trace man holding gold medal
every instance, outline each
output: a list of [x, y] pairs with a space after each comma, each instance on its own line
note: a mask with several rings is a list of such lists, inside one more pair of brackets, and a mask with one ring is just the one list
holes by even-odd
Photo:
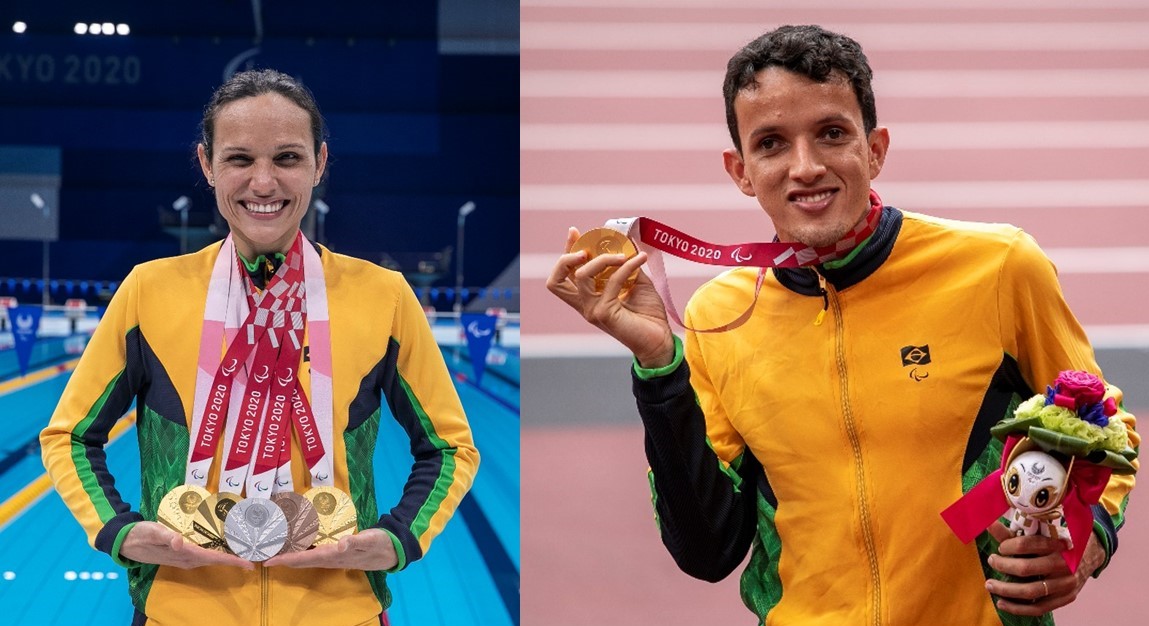
[[[1067, 566], [1060, 541], [1040, 536], [1014, 537], [998, 522], [967, 545], [956, 537], [939, 514], [1000, 464], [1002, 448], [989, 429], [1065, 370], [1099, 371], [1084, 332], [1064, 302], [1053, 267], [1031, 238], [1015, 227], [945, 221], [884, 205], [871, 186], [884, 163], [891, 136], [877, 122], [870, 68], [858, 42], [815, 26], [783, 26], [746, 45], [728, 63], [724, 89], [732, 147], [723, 153], [725, 168], [740, 192], [756, 198], [775, 226], [777, 241], [726, 246], [708, 244], [644, 217], [615, 220], [583, 237], [572, 227], [547, 289], [634, 353], [633, 388], [644, 426], [655, 508], [663, 541], [684, 572], [711, 581], [723, 579], [751, 553], [741, 581], [743, 601], [762, 623], [774, 626], [949, 624], [967, 626], [1048, 624], [1051, 611], [1071, 602], [1114, 552], [1132, 476], [1113, 476], [1092, 508], [1093, 528], [1079, 565]], [[660, 251], [701, 262], [735, 267], [699, 288], [686, 307], [684, 342], [672, 333], [667, 316], [677, 318], [663, 275]], [[1119, 409], [1113, 418], [1127, 425], [1132, 448], [1138, 443], [1133, 416]], [[638, 252], [620, 254], [622, 234], [638, 241]], [[1107, 394], [1120, 405], [1120, 390], [1108, 386]]]
[[[323, 121], [311, 93], [294, 78], [270, 69], [238, 73], [217, 90], [204, 113], [199, 163], [231, 232], [225, 240], [193, 254], [138, 265], [118, 289], [41, 437], [44, 462], [62, 498], [86, 530], [91, 545], [127, 568], [136, 624], [379, 624], [391, 598], [384, 579], [422, 557], [471, 485], [479, 460], [463, 410], [419, 302], [400, 274], [327, 250], [304, 239], [299, 226], [328, 162]], [[410, 438], [414, 463], [398, 504], [381, 515], [375, 497], [372, 461], [383, 399]], [[143, 486], [139, 512], [120, 499], [106, 466], [103, 448], [111, 428], [135, 400]]]

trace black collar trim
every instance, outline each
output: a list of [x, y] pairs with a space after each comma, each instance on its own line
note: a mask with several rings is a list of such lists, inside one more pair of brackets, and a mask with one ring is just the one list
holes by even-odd
[[802, 267], [804, 268], [774, 268], [773, 271], [780, 284], [790, 290], [803, 295], [821, 296], [818, 276], [820, 272], [837, 292], [846, 289], [860, 282], [869, 276], [883, 264], [890, 254], [901, 228], [903, 216], [901, 211], [893, 207], [885, 206], [874, 234], [864, 247], [848, 265], [837, 269]]

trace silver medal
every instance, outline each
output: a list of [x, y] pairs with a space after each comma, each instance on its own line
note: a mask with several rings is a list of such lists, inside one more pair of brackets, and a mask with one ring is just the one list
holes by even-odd
[[277, 554], [282, 548], [287, 539], [288, 523], [283, 511], [272, 501], [262, 498], [250, 498], [237, 503], [228, 514], [224, 524], [225, 536], [228, 546], [237, 556], [253, 561], [263, 561]]

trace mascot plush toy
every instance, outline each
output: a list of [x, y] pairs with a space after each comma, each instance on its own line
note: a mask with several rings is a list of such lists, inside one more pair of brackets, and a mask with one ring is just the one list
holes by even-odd
[[1061, 503], [1066, 491], [1069, 470], [1059, 460], [1044, 452], [1033, 450], [1017, 454], [1018, 447], [1014, 447], [1015, 456], [1009, 462], [1002, 479], [1007, 499], [1013, 511], [1009, 518], [1009, 530], [1018, 536], [1040, 534], [1047, 537], [1064, 539], [1071, 550], [1073, 544], [1068, 529], [1060, 524], [1063, 514]]
[[1064, 540], [1067, 548], [1062, 553], [1071, 571], [1076, 571], [1092, 528], [1091, 505], [1097, 504], [1111, 474], [1135, 474], [1137, 452], [1132, 448], [1125, 422], [1113, 418], [1119, 410], [1100, 378], [1087, 372], [1064, 371], [1044, 394], [1036, 395], [1018, 405], [1013, 417], [1002, 421], [991, 429], [991, 433], [1003, 442], [1002, 465], [940, 514], [962, 542], [969, 542], [1002, 516], [1006, 517], [1009, 530], [1017, 535], [1041, 535]]

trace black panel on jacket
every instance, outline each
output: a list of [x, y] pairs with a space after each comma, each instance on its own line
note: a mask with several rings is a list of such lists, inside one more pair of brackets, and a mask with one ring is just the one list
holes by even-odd
[[1034, 393], [1022, 376], [1017, 363], [1013, 358], [1006, 354], [990, 381], [977, 415], [972, 425], [963, 460], [962, 470], [963, 474], [973, 465], [985, 450], [992, 437], [990, 428], [1006, 417], [1011, 406], [1015, 401], [1031, 397]]
[[127, 342], [130, 365], [132, 354], [137, 354], [142, 364], [142, 372], [137, 382], [137, 393], [141, 401], [152, 411], [164, 418], [186, 428], [187, 422], [183, 403], [163, 364], [137, 327], [128, 333]]
[[665, 376], [643, 380], [634, 375], [633, 390], [646, 432], [645, 446], [657, 496], [655, 504], [663, 542], [680, 568], [691, 576], [713, 582], [723, 579], [739, 565], [746, 554], [756, 533], [757, 493], [761, 487], [762, 467], [752, 455], [744, 456], [738, 471], [743, 481], [741, 489], [735, 490], [733, 481], [722, 472], [716, 453], [707, 445], [705, 420], [689, 381], [689, 366], [684, 361], [675, 371]]

